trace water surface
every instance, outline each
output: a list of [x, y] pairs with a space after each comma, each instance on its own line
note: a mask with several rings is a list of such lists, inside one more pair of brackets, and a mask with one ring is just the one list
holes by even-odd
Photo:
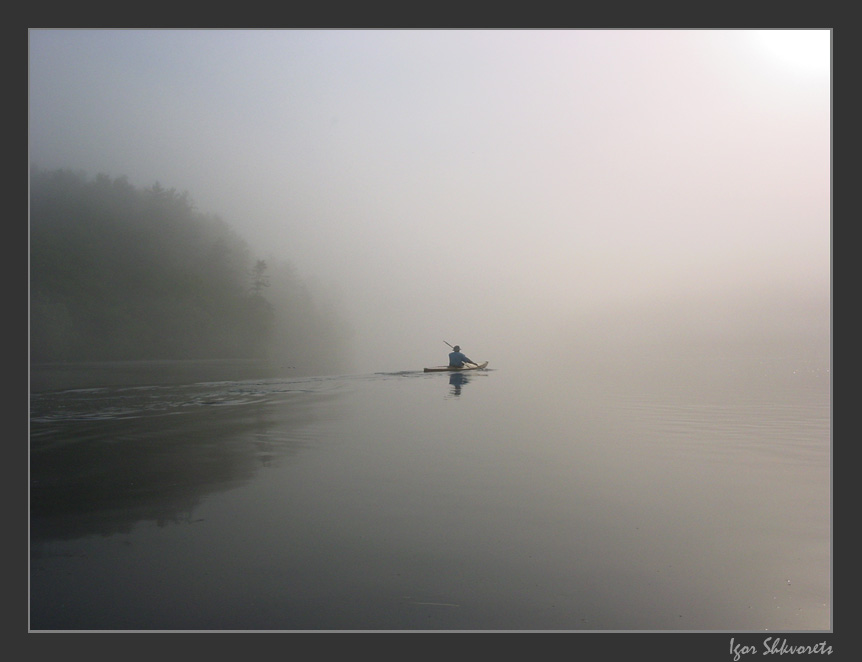
[[197, 381], [162, 364], [106, 368], [93, 383], [40, 372], [43, 389], [31, 395], [31, 628], [112, 630], [828, 630], [831, 622], [830, 551], [830, 403], [828, 371], [819, 365], [780, 359], [768, 363], [706, 358], [694, 366], [647, 364], [627, 373], [500, 367], [457, 376], [420, 371], [306, 378], [223, 365]]

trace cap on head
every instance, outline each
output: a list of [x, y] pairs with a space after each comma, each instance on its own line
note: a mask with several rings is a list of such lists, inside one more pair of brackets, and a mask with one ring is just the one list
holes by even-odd
[[453, 351], [460, 351], [460, 347], [459, 345], [455, 345], [453, 349], [455, 350]]

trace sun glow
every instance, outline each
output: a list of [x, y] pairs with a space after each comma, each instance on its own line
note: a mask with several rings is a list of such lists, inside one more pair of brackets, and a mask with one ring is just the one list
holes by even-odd
[[796, 30], [760, 30], [755, 32], [756, 39], [768, 54], [783, 66], [801, 74], [821, 74], [826, 73], [830, 70], [831, 60], [831, 32], [827, 29], [798, 29]]

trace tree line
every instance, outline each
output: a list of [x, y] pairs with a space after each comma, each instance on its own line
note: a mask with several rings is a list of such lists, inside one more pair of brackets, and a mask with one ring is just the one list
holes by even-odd
[[174, 359], [270, 358], [301, 364], [318, 363], [321, 370], [336, 370], [346, 359], [344, 324], [333, 309], [319, 303], [288, 263], [275, 264], [252, 255], [248, 243], [217, 215], [198, 213], [188, 193], [162, 187], [159, 183], [141, 190], [130, 184], [125, 177], [113, 178], [101, 174], [91, 179], [81, 172], [65, 170], [45, 171], [33, 167], [30, 174], [30, 352], [31, 362]]

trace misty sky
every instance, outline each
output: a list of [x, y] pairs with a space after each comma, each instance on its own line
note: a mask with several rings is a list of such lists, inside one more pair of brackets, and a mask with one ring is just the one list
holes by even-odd
[[828, 294], [830, 274], [830, 33], [798, 30], [787, 39], [755, 31], [287, 30], [30, 30], [30, 162], [43, 169], [66, 168], [127, 178], [138, 188], [158, 183], [190, 194], [200, 210], [221, 215], [266, 259], [289, 259], [302, 275], [326, 288], [346, 309], [367, 362], [359, 367], [383, 370], [413, 369], [445, 361], [445, 341], [460, 343], [473, 359], [496, 361], [530, 340], [554, 335], [554, 323], [605, 307], [778, 286]]

